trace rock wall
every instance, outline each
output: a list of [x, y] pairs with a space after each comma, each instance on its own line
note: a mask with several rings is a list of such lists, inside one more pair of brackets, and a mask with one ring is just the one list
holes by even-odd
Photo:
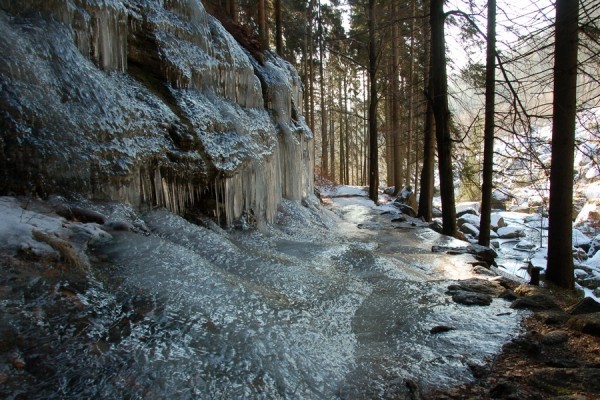
[[281, 198], [299, 199], [313, 192], [313, 159], [312, 136], [299, 111], [302, 93], [298, 75], [290, 64], [268, 53], [261, 64], [250, 56], [204, 8], [199, 0], [26, 0], [22, 1], [0, 0], [0, 188], [0, 194], [35, 194], [39, 195], [80, 193], [93, 198], [127, 201], [135, 205], [161, 205], [180, 213], [192, 208], [211, 209], [229, 224], [246, 210], [262, 221], [273, 221]]

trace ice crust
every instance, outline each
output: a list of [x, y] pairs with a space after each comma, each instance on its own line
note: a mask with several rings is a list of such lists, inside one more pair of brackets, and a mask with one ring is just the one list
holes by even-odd
[[136, 206], [144, 204], [165, 206], [176, 213], [212, 201], [214, 212], [228, 224], [248, 211], [261, 221], [272, 222], [282, 198], [300, 199], [313, 192], [312, 173], [313, 155], [312, 136], [297, 106], [302, 105], [302, 89], [298, 74], [290, 64], [268, 52], [262, 64], [252, 58], [214, 18], [208, 14], [199, 0], [131, 1], [105, 0], [33, 0], [16, 2], [0, 0], [0, 114], [5, 128], [2, 137], [8, 157], [0, 162], [3, 172], [0, 183], [5, 192], [35, 192], [42, 195], [77, 192], [95, 197], [126, 201]]

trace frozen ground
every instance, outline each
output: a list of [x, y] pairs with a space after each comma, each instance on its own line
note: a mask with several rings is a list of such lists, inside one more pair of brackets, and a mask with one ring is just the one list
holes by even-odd
[[[392, 222], [398, 215], [389, 206], [377, 207], [365, 197], [348, 197], [345, 189], [340, 197], [332, 197], [330, 210], [319, 205], [317, 198], [283, 202], [278, 213], [278, 223], [260, 231], [241, 224], [239, 229], [224, 230], [202, 216], [189, 216], [196, 224], [159, 208], [139, 215], [123, 204], [86, 204], [86, 208], [104, 215], [104, 224], [67, 221], [54, 213], [52, 205], [9, 198], [1, 198], [3, 254], [1, 289], [3, 338], [20, 337], [18, 341], [3, 339], [1, 392], [4, 397], [53, 398], [349, 398], [408, 397], [405, 381], [410, 379], [423, 387], [455, 385], [473, 379], [468, 365], [481, 363], [498, 352], [501, 346], [517, 334], [520, 317], [504, 300], [495, 299], [490, 307], [469, 307], [455, 304], [444, 291], [453, 280], [472, 277], [469, 255], [431, 254], [431, 245], [457, 245], [414, 221]], [[47, 236], [77, 243], [73, 253], [89, 255], [89, 263], [77, 271], [63, 264], [67, 251]], [[429, 329], [443, 324], [455, 330], [433, 336]], [[46, 242], [38, 242], [33, 230], [46, 232]]]

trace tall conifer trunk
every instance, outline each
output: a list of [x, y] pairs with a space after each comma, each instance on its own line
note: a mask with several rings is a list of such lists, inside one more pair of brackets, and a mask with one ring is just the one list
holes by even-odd
[[548, 258], [546, 274], [546, 279], [564, 288], [574, 288], [574, 271], [572, 251], [572, 224], [573, 170], [575, 139], [576, 105], [577, 71], [579, 0], [556, 0], [556, 17], [553, 114], [552, 135], [552, 152], [550, 180], [550, 192]]
[[449, 123], [450, 117], [448, 105], [447, 82], [445, 49], [444, 26], [445, 16], [443, 10], [444, 0], [431, 0], [430, 12], [432, 63], [431, 71], [433, 100], [433, 110], [435, 118], [435, 126], [438, 154], [438, 167], [440, 179], [440, 190], [442, 206], [443, 233], [447, 235], [454, 235], [456, 231], [456, 216], [452, 161], [452, 142]]
[[485, 114], [484, 133], [483, 169], [482, 184], [482, 195], [479, 244], [485, 246], [490, 246], [491, 212], [491, 205], [493, 185], [493, 157], [495, 118], [495, 48], [496, 36], [495, 32], [496, 18], [496, 0], [488, 0], [487, 41], [486, 68]]

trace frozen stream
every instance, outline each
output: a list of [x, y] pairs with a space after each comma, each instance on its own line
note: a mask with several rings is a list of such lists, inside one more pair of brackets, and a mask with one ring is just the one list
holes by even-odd
[[[151, 233], [111, 232], [113, 240], [95, 249], [89, 281], [81, 289], [70, 283], [81, 305], [75, 311], [85, 325], [68, 328], [74, 318], [56, 315], [52, 326], [30, 326], [50, 350], [43, 360], [50, 371], [44, 379], [34, 380], [16, 390], [29, 398], [142, 398], [147, 399], [236, 398], [405, 398], [408, 394], [405, 383], [409, 378], [423, 387], [453, 385], [473, 379], [467, 363], [479, 363], [499, 352], [501, 345], [517, 334], [519, 318], [506, 301], [495, 299], [490, 307], [467, 307], [456, 304], [444, 293], [451, 280], [472, 277], [467, 257], [430, 253], [431, 245], [456, 245], [451, 241], [423, 227], [390, 222], [396, 216], [362, 198], [340, 198], [333, 201], [334, 213], [310, 203], [285, 202], [279, 209], [278, 224], [263, 231], [223, 230], [209, 222], [197, 225], [161, 209], [140, 216]], [[436, 325], [452, 326], [455, 330], [433, 336], [429, 331]]]

